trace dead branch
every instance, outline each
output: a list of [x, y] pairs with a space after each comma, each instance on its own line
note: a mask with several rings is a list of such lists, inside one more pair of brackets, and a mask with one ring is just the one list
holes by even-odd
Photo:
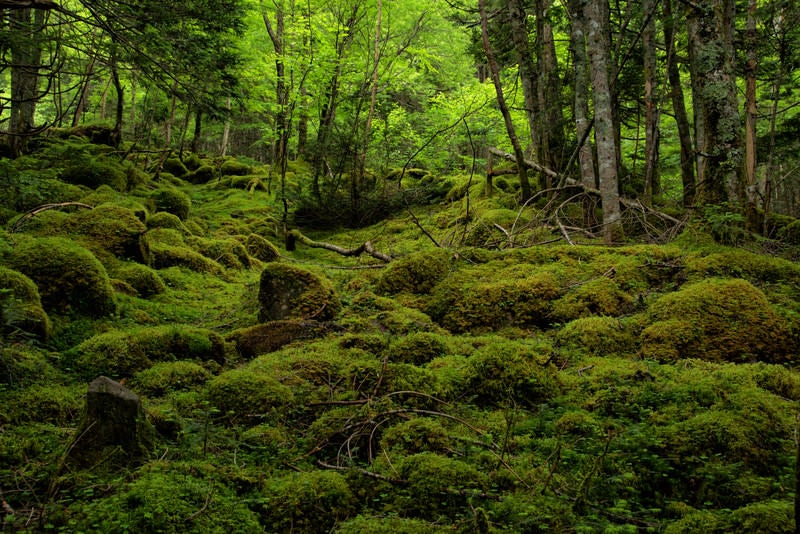
[[29, 219], [42, 212], [53, 209], [72, 206], [85, 208], [88, 209], [93, 209], [93, 206], [79, 202], [64, 202], [60, 203], [53, 203], [41, 205], [27, 212], [18, 219], [9, 229], [9, 233], [13, 233], [20, 229]]
[[[548, 176], [555, 178], [558, 178], [558, 173], [537, 163], [530, 160], [524, 159], [522, 164], [532, 169], [543, 173]], [[488, 151], [492, 154], [496, 155], [512, 162], [517, 163], [516, 158], [513, 154], [508, 153], [494, 147], [489, 147]]]
[[300, 231], [295, 229], [290, 232], [294, 239], [311, 248], [320, 248], [332, 251], [345, 257], [359, 256], [364, 253], [383, 262], [388, 263], [392, 260], [392, 257], [375, 249], [371, 242], [367, 241], [358, 247], [349, 249], [330, 243], [314, 241], [301, 233]]

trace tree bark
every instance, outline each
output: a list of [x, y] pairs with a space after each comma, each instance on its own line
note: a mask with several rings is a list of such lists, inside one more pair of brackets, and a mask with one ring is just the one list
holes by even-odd
[[745, 75], [746, 84], [745, 97], [745, 149], [744, 180], [745, 218], [748, 230], [754, 232], [760, 231], [762, 226], [759, 216], [758, 207], [759, 189], [756, 175], [757, 159], [756, 149], [757, 125], [756, 78], [758, 68], [756, 18], [757, 0], [749, 0], [746, 20], [745, 41], [746, 54]]
[[42, 52], [38, 34], [44, 22], [44, 11], [27, 8], [13, 9], [9, 17], [11, 48], [11, 110], [8, 131], [10, 148], [13, 155], [18, 156], [26, 150], [28, 138], [34, 132], [34, 116], [36, 104], [38, 100], [39, 73]]
[[607, 30], [607, 20], [595, 1], [590, 0], [583, 3], [583, 15], [586, 19], [588, 52], [594, 111], [595, 141], [597, 149], [598, 177], [603, 214], [604, 238], [607, 244], [611, 244], [623, 238], [617, 167], [617, 147], [615, 139], [609, 70], [610, 56], [604, 35]]
[[644, 79], [645, 89], [644, 93], [645, 115], [645, 155], [644, 176], [645, 180], [644, 203], [652, 206], [653, 196], [660, 194], [659, 161], [660, 129], [660, 103], [658, 87], [658, 76], [656, 55], [657, 49], [654, 12], [656, 8], [656, 0], [643, 0], [642, 7], [645, 25], [642, 34], [642, 40], [644, 60]]
[[736, 202], [741, 200], [742, 136], [734, 70], [735, 52], [733, 40], [734, 30], [735, 0], [700, 0], [691, 4], [687, 21], [689, 40], [689, 55], [693, 79], [693, 103], [695, 119], [695, 137], [697, 141], [697, 174], [699, 179], [697, 199], [701, 204], [719, 204], [730, 200]]
[[[500, 78], [499, 67], [488, 37], [488, 19], [485, 4], [485, 0], [479, 0], [479, 7], [481, 22], [481, 32], [483, 48], [489, 65], [490, 75], [494, 85], [496, 93], [498, 105], [504, 118], [507, 134], [512, 145], [516, 159], [519, 161], [524, 161], [525, 157], [515, 130], [508, 107], [506, 103]], [[527, 168], [523, 165], [518, 165], [520, 183], [523, 197], [523, 201], [531, 197], [531, 190], [527, 175]]]
[[690, 124], [686, 108], [685, 99], [678, 64], [675, 40], [675, 20], [672, 10], [672, 0], [663, 0], [663, 21], [665, 41], [667, 52], [667, 69], [670, 88], [670, 96], [680, 143], [681, 175], [682, 183], [682, 199], [684, 207], [690, 207], [694, 202], [696, 186], [695, 177], [695, 157]]

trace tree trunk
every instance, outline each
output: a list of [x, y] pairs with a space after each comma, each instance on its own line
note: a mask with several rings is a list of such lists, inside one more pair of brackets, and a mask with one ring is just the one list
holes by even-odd
[[[560, 173], [561, 167], [561, 152], [565, 144], [563, 108], [561, 104], [561, 83], [558, 71], [558, 60], [552, 26], [549, 22], [548, 11], [552, 0], [536, 0], [535, 4], [536, 30], [536, 39], [535, 44], [538, 70], [539, 74], [538, 89], [539, 106], [541, 110], [541, 118], [538, 122], [541, 140], [538, 157], [539, 162], [545, 167]], [[546, 188], [552, 186], [550, 182], [544, 174]]]
[[663, 0], [663, 22], [666, 48], [667, 52], [667, 69], [670, 86], [670, 95], [680, 143], [681, 171], [684, 207], [690, 207], [694, 202], [696, 185], [695, 180], [695, 159], [689, 119], [686, 110], [685, 101], [678, 64], [675, 46], [675, 21], [672, 9], [672, 0]]
[[618, 185], [617, 160], [617, 149], [615, 138], [609, 72], [610, 56], [604, 35], [607, 31], [607, 21], [596, 1], [584, 1], [583, 13], [587, 27], [587, 42], [594, 111], [595, 140], [597, 152], [599, 187], [603, 213], [604, 236], [606, 243], [611, 244], [623, 237]]
[[28, 138], [34, 132], [34, 113], [38, 98], [39, 73], [42, 52], [38, 34], [44, 22], [44, 11], [27, 8], [12, 10], [9, 16], [11, 48], [11, 110], [8, 131], [11, 151], [14, 156], [22, 154], [26, 150]]
[[112, 80], [115, 88], [117, 99], [115, 117], [115, 123], [112, 135], [112, 145], [118, 146], [122, 138], [122, 131], [124, 107], [124, 92], [120, 78], [117, 63], [116, 49], [112, 48], [110, 64], [112, 75]]
[[[509, 24], [511, 28], [511, 36], [518, 66], [519, 76], [524, 98], [526, 115], [533, 149], [538, 155], [540, 146], [543, 141], [541, 137], [539, 98], [538, 97], [539, 91], [537, 85], [539, 76], [534, 61], [534, 56], [530, 48], [527, 21], [527, 17], [522, 0], [509, 0], [507, 6]], [[542, 183], [542, 189], [546, 185]]]
[[[225, 157], [227, 153], [229, 142], [231, 123], [230, 117], [227, 117], [224, 124], [223, 132], [221, 141], [220, 156]], [[229, 113], [231, 109], [231, 99], [229, 96], [226, 101], [226, 109]]]
[[658, 87], [658, 75], [656, 57], [657, 47], [654, 15], [656, 7], [656, 0], [643, 0], [642, 5], [645, 26], [642, 35], [645, 92], [644, 90], [645, 116], [645, 161], [644, 176], [645, 180], [644, 201], [645, 205], [652, 205], [653, 196], [660, 194], [659, 163], [660, 125], [660, 103]]
[[746, 20], [745, 43], [746, 53], [745, 76], [746, 81], [745, 100], [745, 161], [744, 165], [745, 205], [745, 217], [748, 231], [759, 232], [762, 226], [759, 216], [758, 207], [759, 189], [756, 174], [757, 161], [756, 148], [757, 127], [756, 78], [758, 68], [756, 19], [757, 0], [749, 0]]
[[[514, 127], [508, 107], [506, 103], [500, 78], [498, 65], [488, 37], [488, 22], [485, 4], [485, 0], [479, 0], [479, 7], [481, 22], [481, 32], [483, 47], [489, 65], [490, 75], [494, 85], [497, 97], [497, 102], [503, 116], [508, 136], [513, 148], [517, 161], [522, 162], [526, 160]], [[525, 201], [531, 197], [531, 190], [527, 175], [527, 169], [525, 165], [519, 163], [518, 170], [523, 199]]]
[[695, 117], [695, 136], [697, 140], [699, 186], [696, 199], [703, 204], [718, 204], [730, 200], [735, 202], [741, 200], [742, 137], [734, 71], [735, 51], [733, 42], [735, 5], [735, 0], [700, 0], [693, 3], [688, 15], [689, 55], [693, 78], [693, 102]]
[[198, 153], [200, 148], [200, 143], [202, 131], [202, 126], [203, 112], [198, 106], [195, 110], [195, 120], [194, 127], [193, 136], [191, 144], [190, 149], [193, 153]]

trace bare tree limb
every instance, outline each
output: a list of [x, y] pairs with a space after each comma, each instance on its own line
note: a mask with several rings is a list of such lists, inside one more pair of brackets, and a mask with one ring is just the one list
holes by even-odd
[[370, 256], [386, 263], [391, 262], [392, 257], [375, 249], [372, 243], [368, 241], [355, 248], [349, 249], [330, 243], [315, 241], [302, 234], [299, 230], [295, 229], [289, 233], [298, 241], [311, 248], [320, 248], [332, 251], [346, 257], [359, 256], [362, 254], [366, 254]]

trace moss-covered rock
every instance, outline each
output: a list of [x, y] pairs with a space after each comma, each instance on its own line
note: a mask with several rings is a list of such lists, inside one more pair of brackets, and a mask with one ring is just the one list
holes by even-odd
[[186, 180], [194, 184], [204, 184], [209, 182], [215, 178], [216, 174], [215, 168], [210, 165], [204, 164], [188, 173], [185, 177]]
[[173, 229], [185, 235], [190, 235], [191, 233], [178, 216], [167, 212], [161, 211], [153, 214], [146, 218], [146, 225], [148, 230], [159, 228]]
[[791, 359], [795, 349], [786, 323], [775, 311], [763, 293], [747, 281], [739, 279], [720, 279], [710, 278], [684, 287], [679, 291], [662, 296], [651, 305], [647, 313], [650, 324], [641, 333], [642, 352], [645, 357], [660, 359], [695, 358], [717, 361], [761, 361], [779, 363]]
[[132, 210], [112, 204], [103, 204], [91, 210], [82, 210], [73, 215], [70, 219], [72, 229], [83, 237], [85, 245], [93, 250], [105, 250], [122, 259], [129, 259], [146, 264], [149, 260], [149, 253], [146, 240], [142, 238], [147, 229]]
[[334, 329], [333, 324], [310, 320], [298, 320], [285, 320], [273, 321], [234, 331], [227, 336], [227, 340], [232, 341], [240, 355], [246, 358], [250, 358], [278, 350], [284, 346], [298, 340], [307, 340], [322, 337]]
[[89, 251], [69, 240], [61, 238], [44, 238], [21, 241], [17, 246], [10, 261], [11, 266], [29, 277], [37, 284], [45, 310], [63, 313], [72, 312], [98, 317], [109, 315], [115, 311], [114, 291], [105, 268]]
[[163, 211], [174, 214], [182, 220], [187, 220], [191, 209], [191, 200], [187, 195], [178, 189], [173, 187], [164, 187], [153, 191], [150, 195], [150, 199], [155, 207], [154, 212]]
[[222, 364], [225, 359], [225, 347], [223, 337], [211, 330], [186, 324], [168, 324], [151, 327], [139, 328], [131, 332], [144, 352], [152, 361], [181, 360], [214, 361]]
[[184, 267], [196, 272], [218, 274], [223, 272], [222, 266], [217, 262], [206, 257], [187, 246], [174, 246], [160, 242], [152, 243], [150, 248], [153, 268], [158, 269], [164, 269], [177, 266]]
[[386, 353], [388, 360], [392, 362], [407, 363], [418, 365], [424, 364], [438, 357], [448, 354], [450, 350], [446, 338], [441, 335], [429, 332], [415, 332], [401, 338], [391, 344]]
[[206, 393], [210, 402], [234, 424], [253, 424], [268, 419], [278, 419], [280, 409], [292, 402], [293, 396], [292, 389], [282, 384], [274, 378], [265, 374], [252, 371], [246, 368], [227, 371], [214, 378], [207, 384]]
[[522, 277], [497, 271], [495, 279], [484, 279], [470, 280], [468, 275], [444, 282], [437, 287], [426, 309], [433, 319], [452, 332], [485, 331], [508, 327], [528, 327], [547, 326], [551, 321], [552, 301], [558, 298], [561, 292], [557, 279], [552, 273], [545, 271], [534, 272]]
[[595, 315], [617, 317], [623, 315], [631, 310], [634, 299], [620, 288], [614, 280], [605, 276], [601, 276], [583, 283], [567, 292], [564, 296], [553, 302], [553, 308], [551, 314], [554, 320], [561, 322], [566, 322], [576, 319]]
[[177, 361], [158, 362], [148, 369], [136, 373], [131, 383], [131, 388], [135, 391], [151, 396], [161, 396], [168, 392], [184, 389], [195, 388], [204, 384], [211, 378], [211, 374], [205, 367], [194, 361], [179, 360]]
[[265, 262], [270, 262], [278, 260], [280, 256], [280, 252], [278, 250], [273, 244], [263, 237], [254, 233], [252, 233], [247, 236], [244, 244], [247, 251], [252, 257]]
[[[16, 392], [6, 400], [7, 406], [12, 409], [2, 410], [7, 413], [7, 423], [19, 424], [27, 422], [35, 422], [48, 423], [56, 425], [75, 425], [80, 414], [86, 389], [85, 385], [63, 385], [56, 383], [45, 383], [34, 385]], [[4, 417], [0, 415], [0, 421]]]
[[233, 238], [223, 239], [212, 239], [195, 236], [190, 236], [186, 238], [186, 243], [201, 254], [229, 268], [235, 269], [250, 268], [250, 258], [244, 246], [239, 242]]
[[117, 268], [114, 272], [115, 277], [127, 283], [135, 290], [137, 295], [144, 298], [163, 293], [166, 291], [166, 286], [162, 279], [156, 271], [148, 266], [136, 263], [128, 263], [121, 267]]
[[394, 261], [384, 270], [378, 282], [378, 290], [385, 294], [393, 294], [401, 292], [409, 292], [417, 294], [425, 294], [430, 293], [434, 286], [447, 275], [451, 267], [452, 259], [452, 252], [444, 249], [436, 249], [432, 251], [416, 253]]
[[182, 161], [179, 158], [173, 157], [166, 159], [163, 164], [163, 170], [170, 173], [175, 176], [180, 178], [185, 176], [189, 171]]
[[308, 270], [279, 263], [269, 263], [261, 273], [258, 299], [260, 304], [259, 321], [266, 322], [287, 319], [310, 319], [325, 321], [334, 319], [341, 306], [337, 295], [330, 281]]
[[250, 166], [234, 159], [226, 159], [220, 167], [220, 173], [224, 176], [243, 176], [251, 174], [252, 170]]
[[556, 332], [556, 340], [559, 346], [569, 349], [577, 349], [593, 355], [619, 355], [634, 352], [637, 344], [636, 336], [630, 330], [620, 319], [613, 317], [604, 317], [592, 316], [573, 320]]
[[118, 191], [125, 191], [128, 185], [126, 169], [116, 161], [88, 156], [80, 161], [70, 161], [59, 174], [59, 178], [65, 182], [95, 188], [101, 185], [107, 185]]
[[22, 334], [32, 334], [42, 339], [47, 339], [51, 331], [51, 325], [50, 320], [43, 308], [37, 286], [31, 279], [19, 272], [0, 266], [0, 333], [5, 335]]

